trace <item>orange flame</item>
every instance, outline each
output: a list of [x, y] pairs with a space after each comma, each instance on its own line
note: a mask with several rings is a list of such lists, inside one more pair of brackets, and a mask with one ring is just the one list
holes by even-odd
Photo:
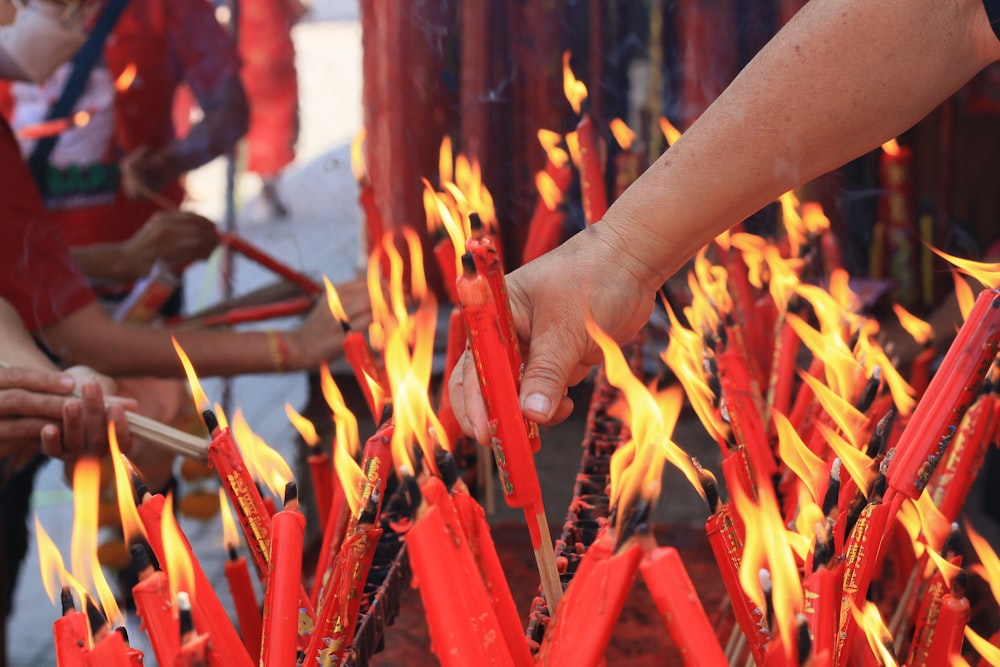
[[827, 414], [831, 417], [852, 446], [858, 447], [858, 437], [868, 419], [850, 403], [819, 380], [804, 372], [800, 372], [800, 376], [803, 380], [812, 390], [817, 400]]
[[368, 328], [369, 340], [371, 347], [376, 350], [381, 349], [384, 344], [384, 323], [390, 319], [389, 308], [382, 289], [381, 258], [383, 254], [383, 249], [379, 245], [369, 258], [367, 269], [367, 285], [371, 307], [372, 321]]
[[995, 646], [991, 642], [979, 635], [971, 628], [966, 625], [964, 633], [972, 646], [988, 665], [1000, 665], [1000, 647]]
[[773, 411], [772, 416], [775, 423], [779, 442], [778, 448], [780, 458], [800, 479], [812, 498], [813, 502], [820, 502], [818, 490], [820, 478], [825, 467], [823, 460], [807, 448], [786, 416], [777, 411]]
[[670, 122], [665, 116], [660, 116], [660, 128], [666, 139], [668, 146], [673, 146], [680, 137], [682, 133], [673, 125]]
[[73, 114], [72, 118], [74, 127], [83, 127], [89, 124], [91, 118], [91, 114], [85, 110], [81, 110]]
[[857, 449], [847, 441], [834, 429], [821, 422], [817, 422], [816, 426], [837, 457], [841, 459], [843, 465], [864, 495], [868, 497], [872, 481], [871, 460], [864, 452]]
[[439, 180], [442, 185], [454, 181], [453, 154], [452, 142], [450, 136], [445, 135], [442, 139], [439, 151]]
[[128, 90], [135, 80], [137, 72], [137, 67], [135, 63], [129, 63], [117, 78], [114, 85], [116, 91], [121, 92]]
[[[423, 179], [425, 196], [425, 210], [429, 220], [432, 215], [442, 223], [454, 248], [456, 260], [456, 275], [462, 275], [461, 258], [465, 251], [465, 244], [468, 237], [461, 223], [457, 221], [452, 212], [426, 179]], [[373, 316], [376, 314], [373, 309]]]
[[427, 292], [426, 276], [424, 272], [423, 249], [420, 237], [410, 228], [405, 226], [400, 229], [408, 248], [410, 275], [410, 291], [413, 298], [419, 300], [424, 299]]
[[338, 293], [335, 287], [325, 274], [323, 280], [328, 308], [335, 319], [342, 324], [348, 323], [348, 317], [344, 309]]
[[177, 523], [173, 509], [174, 505], [172, 492], [166, 496], [161, 520], [161, 532], [165, 561], [165, 566], [168, 576], [171, 600], [175, 600], [178, 592], [183, 591], [195, 598], [195, 585], [193, 565], [191, 561], [192, 557], [184, 537]]
[[869, 645], [872, 651], [880, 660], [880, 664], [886, 667], [896, 667], [897, 663], [889, 647], [893, 646], [893, 639], [883, 620], [876, 604], [865, 600], [864, 610], [859, 610], [856, 605], [852, 607], [852, 613], [858, 626], [864, 630]]
[[858, 310], [860, 303], [858, 297], [850, 288], [850, 277], [846, 270], [841, 268], [837, 268], [830, 272], [828, 289], [831, 296], [837, 304], [846, 311], [853, 312]]
[[925, 344], [933, 337], [933, 330], [930, 324], [923, 320], [915, 316], [909, 312], [899, 304], [893, 304], [893, 310], [897, 317], [901, 325], [918, 343]]
[[298, 412], [291, 404], [286, 402], [284, 406], [286, 415], [290, 421], [302, 438], [311, 448], [315, 448], [319, 442], [319, 437], [313, 423]]
[[588, 93], [586, 85], [576, 78], [570, 66], [570, 62], [571, 56], [569, 51], [565, 51], [563, 55], [563, 86], [565, 95], [572, 107], [575, 113], [580, 114], [582, 107], [582, 103], [587, 99]]
[[224, 489], [220, 488], [218, 492], [221, 511], [221, 515], [223, 527], [223, 543], [226, 549], [235, 549], [240, 543], [239, 532], [237, 528], [235, 519], [232, 508]]
[[921, 530], [926, 544], [939, 551], [942, 549], [951, 529], [951, 525], [935, 504], [929, 494], [921, 494], [914, 503], [920, 522]]
[[355, 457], [360, 451], [360, 446], [358, 436], [357, 419], [347, 406], [339, 389], [328, 368], [325, 364], [320, 366], [321, 391], [334, 416], [336, 432], [333, 450], [335, 471], [343, 487], [347, 501], [353, 516], [357, 516], [361, 509], [361, 496], [366, 480], [363, 472]]
[[292, 471], [281, 455], [267, 444], [261, 437], [252, 430], [245, 418], [240, 408], [234, 415], [231, 428], [233, 436], [240, 448], [245, 462], [253, 477], [265, 485], [277, 498], [283, 498], [284, 490], [287, 483], [293, 480]]
[[857, 376], [859, 365], [842, 338], [834, 334], [822, 334], [793, 313], [787, 313], [786, 320], [804, 345], [817, 357], [824, 361], [827, 383], [834, 393], [840, 396], [851, 396], [855, 390], [854, 381]]
[[957, 257], [943, 252], [934, 248], [930, 248], [936, 254], [959, 269], [963, 273], [976, 279], [984, 286], [991, 289], [995, 289], [1000, 283], [1000, 263], [994, 262], [979, 262]]
[[666, 350], [661, 353], [661, 357], [679, 380], [695, 412], [706, 431], [715, 439], [723, 438], [723, 428], [719, 421], [713, 402], [713, 393], [705, 379], [702, 369], [703, 352], [701, 339], [697, 333], [683, 327], [672, 310], [668, 306], [667, 311], [670, 322], [670, 341]]
[[193, 399], [199, 412], [209, 408], [211, 405], [202, 387], [189, 358], [175, 338], [171, 336], [172, 343], [184, 369], [190, 388]]
[[975, 297], [970, 286], [960, 275], [957, 271], [952, 270], [952, 274], [955, 286], [955, 290], [956, 296], [963, 319], [967, 319], [975, 303]]
[[97, 557], [98, 513], [100, 478], [100, 464], [97, 459], [88, 457], [78, 460], [73, 473], [74, 516], [71, 543], [71, 561], [73, 573], [86, 588], [92, 585], [108, 620], [118, 624], [123, 620], [119, 609], [101, 568]]
[[[364, 154], [364, 145], [366, 137], [366, 131], [363, 127], [353, 137], [350, 150], [351, 158], [351, 169], [357, 183], [362, 184], [366, 184], [368, 180], [367, 169]], [[378, 240], [372, 239], [373, 242]]]
[[789, 240], [791, 256], [798, 256], [802, 245], [807, 241], [805, 225], [799, 213], [799, 201], [797, 197], [791, 190], [782, 194], [779, 198], [782, 214], [782, 222]]
[[821, 204], [817, 202], [805, 202], [800, 206], [802, 219], [806, 229], [811, 235], [817, 235], [829, 229], [830, 225], [830, 220], [825, 214]]
[[881, 149], [887, 154], [894, 157], [899, 155], [901, 151], [900, 147], [898, 143], [897, 139], [894, 138], [882, 144]]
[[799, 282], [798, 275], [802, 265], [802, 261], [796, 258], [785, 259], [780, 254], [777, 247], [769, 244], [764, 251], [764, 260], [768, 267], [770, 274], [768, 285], [769, 292], [780, 312], [785, 312], [790, 298]]
[[1000, 559], [987, 541], [974, 529], [967, 519], [965, 525], [966, 533], [985, 571], [985, 578], [996, 600], [1000, 603]]
[[113, 466], [117, 500], [125, 541], [130, 544], [138, 538], [146, 539], [145, 529], [139, 517], [134, 500], [130, 476], [127, 468], [130, 464], [120, 450], [114, 422], [108, 421], [108, 436], [110, 455]]
[[535, 184], [543, 203], [548, 210], [555, 211], [563, 200], [563, 194], [554, 180], [546, 171], [537, 171], [535, 178]]
[[562, 142], [562, 137], [559, 133], [549, 130], [543, 129], [539, 129], [537, 133], [537, 137], [546, 154], [548, 161], [557, 168], [563, 168], [569, 159], [569, 154], [558, 145]]
[[759, 289], [763, 287], [762, 275], [764, 266], [763, 256], [766, 240], [756, 235], [741, 232], [731, 234], [729, 241], [731, 246], [741, 251], [743, 258], [748, 270], [748, 279], [751, 284]]
[[35, 518], [35, 532], [42, 580], [45, 590], [53, 604], [57, 604], [63, 586], [68, 586], [74, 589], [82, 601], [86, 595], [86, 587], [65, 569], [64, 562], [59, 550], [43, 527], [36, 513]]
[[874, 320], [866, 320], [862, 326], [858, 340], [857, 349], [866, 369], [874, 373], [874, 367], [879, 367], [885, 382], [888, 386], [898, 412], [903, 415], [909, 415], [916, 404], [915, 396], [916, 392], [897, 371], [894, 364], [887, 357], [883, 349], [874, 339], [878, 331], [878, 323]]
[[572, 131], [565, 135], [565, 140], [572, 162], [579, 170], [582, 165], [582, 156], [580, 146], [579, 137], [576, 131]]
[[635, 132], [631, 130], [623, 120], [616, 118], [609, 123], [611, 131], [615, 139], [621, 148], [626, 151], [630, 150], [635, 138]]

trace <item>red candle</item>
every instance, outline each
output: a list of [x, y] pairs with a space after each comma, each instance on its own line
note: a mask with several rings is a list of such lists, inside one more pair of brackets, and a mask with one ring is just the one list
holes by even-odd
[[[932, 667], [934, 663], [929, 663], [929, 653], [938, 627], [937, 623], [944, 598], [948, 591], [948, 586], [939, 569], [933, 574], [919, 598], [920, 602], [915, 621], [914, 629], [907, 658], [906, 665], [913, 667]], [[960, 557], [954, 557], [948, 561], [957, 566], [961, 563]], [[922, 558], [917, 567], [922, 569], [924, 562]]]
[[444, 485], [439, 478], [431, 478], [420, 488], [426, 502], [417, 512], [417, 519], [406, 537], [411, 567], [418, 584], [431, 638], [432, 647], [443, 667], [491, 666], [506, 667], [515, 664], [503, 636], [483, 583]]
[[86, 658], [88, 667], [131, 667], [132, 663], [129, 657], [128, 649], [121, 634], [117, 632], [110, 632], [107, 636], [95, 645]]
[[774, 410], [788, 416], [791, 405], [792, 392], [794, 385], [796, 365], [800, 342], [797, 335], [789, 322], [783, 321], [778, 345], [775, 350], [776, 358], [776, 370], [771, 375], [773, 390], [771, 405]]
[[435, 243], [433, 250], [443, 281], [449, 301], [454, 304], [458, 303], [457, 294], [455, 291], [454, 282], [457, 277], [456, 262], [456, 253], [454, 244], [449, 237], [446, 235]]
[[964, 580], [960, 583], [959, 578], [963, 575], [959, 575], [953, 583], [952, 591], [944, 594], [940, 607], [927, 656], [927, 667], [938, 665], [951, 665], [953, 658], [960, 657], [964, 636], [965, 629], [970, 617], [970, 603], [964, 595]]
[[88, 632], [87, 619], [85, 613], [76, 610], [71, 589], [63, 588], [61, 594], [63, 615], [53, 623], [54, 646], [58, 667], [84, 667], [90, 642]]
[[504, 639], [517, 667], [531, 667], [534, 663], [506, 577], [492, 538], [490, 528], [483, 509], [466, 491], [456, 488], [453, 492], [452, 499], [458, 518], [484, 584], [492, 607], [496, 615]]
[[231, 248], [296, 285], [307, 294], [316, 295], [323, 293], [323, 287], [308, 277], [290, 268], [235, 234], [226, 232], [219, 235], [220, 243]]
[[467, 338], [461, 308], [455, 306], [450, 314], [449, 321], [444, 371], [442, 377], [442, 384], [438, 412], [438, 417], [449, 443], [453, 445], [464, 436], [451, 408], [448, 381], [461, 355], [464, 351]]
[[897, 300], [906, 306], [912, 305], [917, 299], [919, 288], [917, 281], [917, 260], [913, 238], [915, 234], [914, 223], [912, 177], [912, 150], [906, 146], [901, 146], [894, 140], [884, 145], [879, 162], [880, 181], [882, 192], [879, 202], [879, 220], [883, 226], [885, 257], [876, 263], [886, 271], [872, 277], [880, 278], [884, 276], [894, 278]]
[[298, 297], [278, 302], [254, 306], [239, 307], [231, 309], [222, 314], [185, 320], [182, 316], [176, 322], [185, 326], [196, 326], [202, 328], [225, 326], [230, 327], [240, 324], [300, 315], [309, 311], [314, 307], [316, 300], [312, 297]]
[[329, 455], [325, 452], [320, 451], [314, 445], [313, 452], [306, 458], [310, 471], [310, 477], [313, 487], [319, 524], [325, 526], [328, 516], [333, 495], [332, 486], [333, 471]]
[[349, 518], [349, 508], [342, 484], [335, 474], [332, 480], [333, 486], [333, 493], [326, 523], [324, 524], [323, 539], [310, 594], [310, 599], [315, 606], [319, 607], [319, 596], [328, 574], [332, 570], [335, 558], [338, 552]]
[[377, 421], [381, 419], [382, 404], [376, 404], [376, 399], [369, 384], [369, 378], [377, 382], [382, 386], [386, 386], [367, 341], [362, 333], [357, 331], [351, 331], [346, 334], [343, 345], [344, 355], [352, 370], [374, 419]]
[[992, 394], [979, 396], [965, 414], [951, 443], [934, 473], [927, 487], [927, 491], [935, 504], [949, 523], [956, 521], [964, 505], [969, 491], [975, 480], [991, 440], [992, 419], [996, 401]]
[[166, 573], [157, 570], [135, 585], [132, 590], [137, 612], [142, 622], [142, 627], [148, 636], [159, 665], [172, 665], [180, 646], [176, 613], [175, 608], [170, 596], [169, 582]]
[[304, 517], [293, 504], [295, 490], [293, 484], [288, 484], [292, 489], [286, 489], [286, 508], [274, 515], [272, 522], [272, 536], [263, 617], [260, 664], [264, 667], [287, 667], [295, 664], [300, 639], [299, 616], [299, 606], [302, 572], [302, 553], [305, 525]]
[[726, 665], [726, 659], [712, 626], [708, 620], [700, 600], [677, 551], [671, 547], [657, 547], [651, 535], [641, 542], [646, 550], [639, 567], [646, 585], [674, 642], [677, 646], [686, 667], [712, 667]]
[[814, 651], [817, 656], [822, 652], [828, 652], [832, 656], [838, 623], [839, 608], [838, 597], [841, 587], [842, 565], [832, 568], [822, 565], [803, 579], [803, 612], [806, 617]]
[[599, 665], [633, 583], [642, 555], [642, 548], [637, 540], [630, 540], [619, 549], [615, 534], [605, 528], [599, 534], [582, 559], [562, 602], [547, 627], [539, 654], [539, 663], [546, 665]]
[[602, 219], [608, 208], [608, 201], [598, 137], [589, 113], [583, 112], [580, 116], [580, 120], [576, 128], [576, 134], [579, 145], [579, 152], [580, 164], [577, 164], [580, 174], [583, 207], [586, 220], [592, 224]]
[[751, 479], [769, 480], [777, 473], [777, 466], [760, 416], [761, 412], [755, 403], [751, 377], [744, 362], [745, 358], [734, 349], [732, 337], [726, 349], [718, 355], [718, 365], [723, 401], [728, 413], [730, 425], [737, 443], [746, 448], [752, 470], [759, 478], [752, 477]]
[[913, 363], [911, 373], [910, 384], [915, 391], [917, 397], [922, 396], [925, 392], [929, 383], [930, 377], [930, 366], [937, 355], [937, 351], [932, 342], [929, 342], [921, 351], [917, 356]]
[[[177, 593], [177, 604], [179, 619], [180, 648], [174, 662], [174, 667], [208, 667], [208, 643], [209, 637], [206, 633], [199, 635], [195, 629], [190, 598], [184, 591]], [[216, 665], [229, 664], [224, 662], [216, 663]]]
[[261, 641], [261, 611], [258, 605], [245, 558], [237, 555], [235, 548], [230, 547], [229, 558], [224, 565], [224, 570], [230, 592], [236, 612], [243, 643], [254, 664], [259, 663], [259, 656]]

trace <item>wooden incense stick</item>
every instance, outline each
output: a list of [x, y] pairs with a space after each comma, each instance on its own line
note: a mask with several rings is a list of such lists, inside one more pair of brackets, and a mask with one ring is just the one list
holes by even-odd
[[563, 591], [555, 559], [552, 541], [544, 508], [539, 507], [540, 511], [534, 516], [537, 522], [540, 539], [538, 548], [533, 549], [538, 570], [540, 574], [542, 588], [551, 614], [554, 615], [559, 602], [562, 596]]
[[142, 438], [149, 442], [182, 456], [202, 462], [206, 462], [209, 443], [204, 439], [135, 412], [125, 411], [125, 417], [132, 435]]

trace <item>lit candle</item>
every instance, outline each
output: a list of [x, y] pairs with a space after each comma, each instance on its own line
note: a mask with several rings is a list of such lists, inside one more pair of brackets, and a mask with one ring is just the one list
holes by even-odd
[[254, 664], [259, 662], [260, 641], [261, 633], [261, 611], [258, 605], [246, 561], [243, 557], [238, 555], [235, 546], [228, 546], [229, 557], [224, 565], [224, 571], [235, 609], [244, 645]]
[[645, 553], [639, 565], [644, 581], [663, 620], [687, 667], [713, 667], [727, 664], [725, 656], [677, 550], [671, 547], [657, 547], [653, 536], [646, 534], [639, 537]]
[[380, 420], [382, 407], [376, 404], [376, 400], [369, 383], [368, 377], [378, 382], [383, 386], [381, 371], [378, 367], [370, 347], [363, 334], [357, 331], [350, 331], [346, 334], [343, 344], [343, 349], [345, 358], [351, 367], [356, 380], [365, 398], [374, 420]]
[[260, 664], [264, 667], [288, 667], [295, 664], [299, 641], [299, 597], [301, 586], [302, 551], [305, 526], [305, 519], [298, 509], [297, 488], [293, 481], [285, 487], [285, 508], [274, 515], [272, 522], [272, 534], [263, 617]]
[[582, 201], [586, 220], [592, 224], [601, 220], [608, 209], [608, 202], [600, 147], [594, 124], [588, 112], [583, 110], [576, 128], [576, 135], [578, 143], [579, 161], [577, 165], [580, 175]]
[[148, 636], [159, 665], [172, 665], [179, 648], [178, 624], [174, 606], [170, 596], [170, 590], [167, 575], [162, 571], [156, 571], [140, 577], [140, 581], [133, 587], [132, 592], [138, 615], [142, 622], [142, 627]]
[[467, 338], [461, 308], [456, 306], [450, 314], [449, 321], [444, 370], [442, 376], [442, 383], [438, 411], [438, 417], [449, 443], [453, 445], [464, 436], [451, 407], [448, 381], [459, 359], [464, 351]]
[[926, 665], [930, 666], [954, 664], [952, 659], [960, 657], [965, 629], [970, 617], [970, 603], [965, 596], [966, 578], [965, 573], [959, 573], [952, 583], [951, 591], [943, 595], [928, 652]]
[[[177, 594], [177, 604], [179, 620], [179, 639], [180, 647], [174, 663], [174, 667], [208, 667], [208, 654], [209, 634], [198, 634], [195, 629], [191, 603], [188, 594], [182, 591]], [[228, 664], [227, 662], [217, 663], [214, 664]]]
[[877, 264], [886, 270], [873, 278], [890, 277], [894, 279], [897, 300], [907, 306], [912, 305], [918, 297], [917, 270], [917, 260], [913, 238], [915, 234], [914, 223], [912, 177], [912, 149], [893, 140], [884, 145], [879, 162], [880, 182], [882, 194], [879, 200], [879, 220], [885, 241], [884, 247], [885, 255]]
[[[919, 597], [919, 607], [916, 614], [914, 628], [905, 665], [916, 667], [932, 667], [933, 663], [929, 662], [930, 650], [936, 634], [943, 601], [945, 596], [948, 592], [948, 585], [940, 570], [936, 570]], [[948, 561], [955, 565], [960, 565], [961, 561], [960, 557], [954, 557]], [[922, 568], [923, 560], [916, 567]]]
[[992, 438], [993, 416], [997, 399], [991, 394], [984, 394], [977, 399], [965, 414], [951, 443], [934, 473], [927, 487], [927, 492], [943, 515], [949, 523], [956, 521], [965, 504], [966, 499], [979, 471]]
[[58, 667], [84, 667], [89, 645], [86, 615], [81, 611], [76, 610], [72, 592], [68, 587], [64, 587], [61, 592], [62, 616], [53, 623], [54, 646]]

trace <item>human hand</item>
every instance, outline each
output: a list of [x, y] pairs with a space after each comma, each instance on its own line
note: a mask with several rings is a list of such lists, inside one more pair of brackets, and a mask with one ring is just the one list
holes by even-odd
[[182, 211], [158, 211], [131, 237], [124, 243], [122, 248], [126, 264], [130, 267], [127, 271], [130, 275], [127, 279], [136, 280], [148, 274], [156, 260], [160, 259], [167, 263], [173, 274], [178, 275], [193, 261], [207, 259], [218, 243], [218, 230], [212, 221], [193, 213]]
[[170, 150], [153, 151], [146, 146], [140, 146], [123, 158], [120, 164], [122, 189], [129, 198], [139, 199], [160, 193], [167, 184], [179, 178], [182, 172], [178, 161]]
[[[650, 317], [655, 296], [631, 268], [612, 230], [600, 230], [599, 224], [577, 235], [550, 253], [518, 269], [507, 276], [507, 287], [515, 326], [521, 339], [525, 364], [520, 393], [520, 402], [525, 416], [538, 423], [551, 424], [564, 420], [572, 410], [572, 401], [566, 397], [567, 387], [582, 380], [593, 365], [602, 361], [601, 351], [585, 329], [588, 316], [620, 344], [629, 341]], [[453, 412], [464, 431], [481, 443], [489, 442], [487, 417], [471, 353], [467, 349], [451, 375], [449, 389]]]
[[[288, 333], [286, 339], [289, 349], [289, 369], [310, 369], [321, 363], [331, 360], [342, 353], [345, 334], [342, 326], [332, 315], [325, 299], [320, 299], [303, 323], [302, 327], [297, 331]], [[362, 331], [372, 322], [371, 305], [366, 282], [362, 280], [353, 280], [336, 286], [337, 292], [351, 328], [356, 331]]]

